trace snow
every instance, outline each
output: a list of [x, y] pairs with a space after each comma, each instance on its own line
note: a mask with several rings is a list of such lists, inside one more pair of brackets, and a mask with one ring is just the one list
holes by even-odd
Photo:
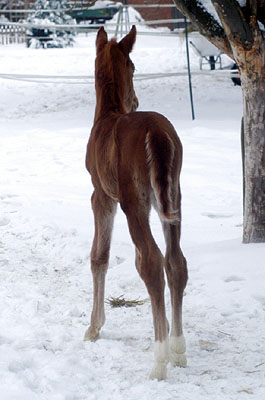
[[[263, 399], [264, 393], [265, 293], [264, 244], [242, 245], [242, 188], [240, 146], [240, 121], [242, 114], [241, 88], [234, 86], [229, 78], [216, 76], [194, 76], [192, 80], [196, 120], [191, 120], [187, 77], [178, 77], [134, 82], [141, 109], [162, 112], [173, 122], [184, 146], [184, 160], [181, 178], [183, 213], [182, 246], [189, 268], [189, 280], [184, 301], [184, 330], [187, 346], [188, 368], [168, 368], [168, 380], [161, 382], [148, 380], [154, 355], [154, 342], [150, 301], [134, 308], [112, 308], [106, 303], [106, 322], [99, 341], [91, 343], [82, 340], [89, 322], [92, 303], [92, 280], [89, 265], [89, 256], [93, 235], [93, 218], [90, 205], [92, 186], [84, 165], [86, 146], [93, 120], [95, 97], [93, 85], [76, 85], [23, 82], [1, 79], [0, 118], [0, 162], [1, 168], [0, 255], [1, 295], [0, 332], [0, 386], [1, 400], [136, 400], [164, 400], [179, 399], [192, 400]], [[63, 49], [27, 49], [22, 45], [1, 46], [1, 73], [17, 73], [63, 75], [92, 75], [94, 67], [95, 37], [95, 32], [77, 36], [75, 47]], [[146, 290], [134, 267], [134, 251], [124, 216], [119, 209], [116, 217], [105, 298], [123, 296], [128, 299], [147, 299]], [[184, 38], [139, 35], [132, 57], [137, 73], [186, 71]], [[164, 250], [164, 242], [158, 217], [153, 212], [151, 218], [152, 230], [159, 246]], [[192, 71], [200, 70], [198, 58], [191, 52]], [[170, 299], [166, 289], [167, 314], [170, 321]]]
[[240, 7], [246, 7], [246, 0], [237, 0], [238, 4], [239, 2]]
[[104, 0], [98, 0], [90, 7], [88, 8], [93, 9], [97, 9], [109, 7], [117, 7], [122, 6], [122, 3], [110, 1]]
[[193, 32], [189, 35], [189, 39], [192, 44], [196, 46], [196, 49], [198, 49], [199, 53], [202, 57], [211, 55], [212, 56], [219, 56], [221, 53], [221, 51], [204, 37], [197, 32]]

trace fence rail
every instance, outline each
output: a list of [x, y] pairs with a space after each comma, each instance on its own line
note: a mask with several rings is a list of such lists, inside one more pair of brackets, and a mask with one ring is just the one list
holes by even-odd
[[[23, 43], [28, 41], [26, 35], [27, 29], [33, 28], [38, 29], [48, 29], [51, 31], [58, 30], [62, 31], [66, 29], [69, 31], [80, 32], [88, 32], [92, 29], [102, 26], [102, 23], [67, 25], [56, 25], [45, 24], [47, 25], [28, 24], [25, 20], [23, 23], [23, 16], [26, 20], [26, 16], [37, 11], [36, 10], [31, 9], [7, 9], [3, 10], [0, 10], [0, 14], [8, 14], [20, 17], [16, 20], [8, 22], [0, 22], [0, 44]], [[176, 8], [175, 4], [163, 4], [153, 3], [151, 4], [140, 4], [120, 5], [120, 8], [118, 12], [126, 12], [128, 7], [139, 8]], [[163, 25], [166, 23], [175, 24], [184, 23], [182, 18], [173, 18], [171, 19], [156, 20], [140, 22], [134, 22], [135, 25], [144, 25], [148, 26], [157, 25]], [[125, 32], [121, 23], [117, 28], [117, 23], [115, 24], [108, 23], [108, 32], [121, 35], [127, 33], [125, 25]], [[160, 36], [171, 36], [179, 32], [173, 31], [169, 32], [161, 32]], [[85, 8], [72, 4], [74, 5], [67, 10], [82, 10]], [[151, 35], [154, 33], [144, 31], [146, 32], [138, 32], [138, 34]], [[39, 11], [50, 12], [55, 10], [38, 10]], [[111, 25], [116, 27], [115, 31], [111, 30]], [[63, 9], [56, 9], [59, 11]]]
[[[4, 79], [24, 82], [39, 83], [64, 84], [94, 84], [94, 75], [48, 75], [26, 74], [10, 74], [0, 73], [0, 79]], [[207, 76], [216, 79], [216, 77], [227, 79], [228, 78], [239, 78], [240, 76], [237, 70], [210, 70], [206, 71], [195, 71], [191, 74], [194, 76]], [[138, 81], [156, 79], [187, 76], [187, 71], [180, 71], [182, 72], [166, 73], [154, 73], [136, 74], [134, 77], [134, 81]]]
[[[11, 13], [15, 14], [27, 14], [34, 13], [37, 11], [48, 12], [52, 12], [55, 10], [53, 9], [38, 9], [40, 10], [32, 9], [17, 9], [19, 10], [11, 9], [2, 9], [4, 10], [0, 10], [0, 14], [7, 14]], [[157, 4], [130, 4], [126, 5], [129, 7], [138, 8], [144, 9], [142, 8], [159, 8], [157, 9], [164, 8], [176, 8], [175, 4], [159, 4], [155, 3]], [[68, 10], [83, 10], [87, 7], [69, 7]], [[63, 11], [67, 10], [66, 8], [57, 8], [56, 11]]]
[[[20, 43], [24, 43], [27, 39], [27, 31], [30, 29], [34, 29], [54, 31], [69, 31], [78, 33], [79, 32], [92, 32], [96, 29], [102, 26], [106, 25], [102, 23], [94, 24], [73, 24], [75, 25], [67, 24], [41, 24], [22, 22], [8, 22], [0, 24], [0, 44]], [[169, 20], [157, 20], [140, 22], [136, 22], [132, 23], [140, 27], [142, 26], [161, 25], [168, 21], [176, 23], [185, 21], [182, 19], [171, 19]], [[151, 31], [142, 31], [139, 28], [138, 35], [144, 35], [175, 36], [179, 34], [179, 31], [158, 32], [150, 30]], [[106, 30], [109, 33], [117, 34], [117, 23], [108, 22]], [[122, 25], [118, 33], [121, 35], [128, 33]]]

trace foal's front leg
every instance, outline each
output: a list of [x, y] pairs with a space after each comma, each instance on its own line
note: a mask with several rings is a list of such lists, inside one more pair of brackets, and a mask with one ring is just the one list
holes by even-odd
[[99, 338], [99, 332], [105, 321], [104, 304], [104, 300], [105, 278], [108, 266], [110, 243], [114, 217], [116, 209], [116, 203], [102, 191], [95, 191], [92, 196], [92, 206], [94, 214], [95, 230], [94, 239], [91, 254], [91, 267], [93, 278], [93, 306], [90, 325], [85, 334], [84, 341], [93, 341]]

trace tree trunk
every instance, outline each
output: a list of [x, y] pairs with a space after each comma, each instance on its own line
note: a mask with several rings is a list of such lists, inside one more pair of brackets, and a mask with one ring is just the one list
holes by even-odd
[[243, 243], [256, 242], [265, 242], [265, 78], [261, 79], [262, 76], [265, 77], [265, 67], [260, 72], [260, 80], [255, 82], [245, 77], [241, 74], [244, 104], [244, 124], [245, 172], [245, 179], [244, 220]]
[[234, 54], [241, 73], [241, 81], [243, 94], [244, 116], [244, 145], [245, 155], [243, 164], [245, 169], [244, 173], [245, 177], [244, 219], [243, 243], [258, 242], [265, 242], [265, 46], [264, 41], [256, 39], [255, 43], [250, 51], [243, 50], [238, 46]]
[[244, 204], [244, 221], [243, 242], [265, 242], [265, 41], [263, 27], [265, 23], [265, 0], [247, 0], [245, 6], [241, 6], [241, 2], [234, 0], [210, 0], [218, 14], [221, 24], [204, 8], [199, 0], [174, 0], [177, 7], [207, 39], [233, 59], [237, 64], [240, 71], [244, 105], [244, 137], [243, 150], [244, 154], [243, 163], [243, 173], [245, 177]]

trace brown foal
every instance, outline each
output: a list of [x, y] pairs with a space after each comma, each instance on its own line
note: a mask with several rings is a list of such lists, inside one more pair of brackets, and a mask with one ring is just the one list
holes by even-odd
[[[174, 365], [186, 366], [185, 343], [182, 327], [182, 304], [183, 294], [187, 281], [187, 265], [180, 247], [181, 201], [179, 178], [182, 161], [182, 148], [181, 143], [171, 123], [163, 116], [154, 112], [134, 112], [138, 106], [138, 100], [134, 92], [133, 81], [134, 66], [129, 56], [136, 39], [136, 29], [134, 25], [130, 32], [119, 43], [114, 39], [109, 41], [103, 26], [98, 32], [96, 42], [95, 78], [96, 104], [94, 122], [87, 148], [86, 165], [91, 175], [94, 191], [92, 198], [95, 226], [95, 232], [91, 255], [91, 266], [93, 277], [94, 298], [90, 325], [85, 335], [85, 340], [96, 340], [99, 336], [99, 332], [105, 321], [104, 299], [105, 276], [107, 271], [113, 222], [118, 201], [126, 216], [130, 233], [136, 249], [136, 267], [147, 288], [151, 300], [155, 337], [155, 361], [150, 375], [151, 379], [165, 380], [168, 360]], [[162, 223], [166, 244], [166, 254], [164, 258], [151, 233], [149, 219], [151, 204], [157, 210]], [[166, 316], [164, 298], [164, 268], [165, 268], [171, 296], [172, 314], [172, 324], [169, 338], [169, 326]]]

